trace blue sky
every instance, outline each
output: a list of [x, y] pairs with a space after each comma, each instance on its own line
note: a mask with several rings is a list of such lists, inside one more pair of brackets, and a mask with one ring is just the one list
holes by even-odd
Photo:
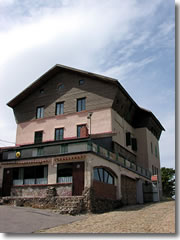
[[[128, 0], [124, 1], [116, 0], [105, 0], [99, 1], [91, 0], [30, 0], [0, 0], [0, 50], [1, 54], [0, 63], [0, 86], [2, 94], [0, 96], [0, 107], [1, 111], [0, 124], [0, 139], [15, 142], [16, 126], [12, 110], [5, 105], [10, 100], [50, 68], [58, 63], [102, 74], [111, 77], [117, 78], [123, 86], [140, 106], [150, 110], [156, 115], [166, 130], [161, 137], [160, 144], [161, 166], [175, 167], [175, 58], [175, 25], [174, 21], [175, 3], [171, 0]], [[4, 142], [0, 142], [0, 147], [7, 144]]]

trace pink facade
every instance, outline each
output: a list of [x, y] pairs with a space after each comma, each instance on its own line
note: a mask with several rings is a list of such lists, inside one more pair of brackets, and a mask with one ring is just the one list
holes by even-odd
[[[77, 137], [77, 125], [86, 124], [89, 130], [90, 120], [86, 118], [88, 115], [88, 111], [82, 111], [84, 112], [79, 112], [72, 114], [65, 114], [57, 116], [47, 118], [39, 119], [34, 120], [18, 124], [17, 126], [16, 145], [33, 144], [34, 142], [34, 132], [39, 131], [43, 131], [43, 142], [50, 141], [54, 141], [55, 128], [64, 128], [64, 139], [72, 139]], [[96, 134], [107, 133], [112, 132], [111, 111], [110, 107], [109, 109], [94, 110], [91, 119], [91, 134]]]

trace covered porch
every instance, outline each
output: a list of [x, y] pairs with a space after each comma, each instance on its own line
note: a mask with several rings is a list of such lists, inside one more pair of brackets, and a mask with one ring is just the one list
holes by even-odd
[[2, 196], [9, 196], [32, 197], [41, 197], [46, 196], [47, 190], [51, 187], [55, 188], [57, 196], [81, 196], [84, 189], [84, 159], [82, 159], [82, 156], [68, 156], [68, 158], [63, 157], [63, 159], [52, 158], [50, 159], [38, 159], [35, 163], [34, 160], [24, 161], [20, 161], [15, 164], [5, 164], [1, 170], [3, 174], [2, 185]]

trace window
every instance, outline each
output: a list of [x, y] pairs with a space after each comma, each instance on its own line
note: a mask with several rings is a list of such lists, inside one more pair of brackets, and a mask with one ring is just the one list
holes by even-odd
[[61, 103], [56, 103], [56, 107], [55, 114], [57, 115], [64, 114], [64, 102], [59, 102]]
[[104, 182], [103, 175], [103, 169], [101, 168], [98, 169], [99, 175], [99, 180], [102, 182]]
[[42, 105], [41, 107], [37, 107], [36, 112], [36, 119], [43, 118], [44, 116], [44, 108]]
[[42, 156], [43, 154], [43, 149], [44, 148], [40, 147], [38, 148], [37, 149], [37, 156]]
[[60, 147], [60, 152], [61, 154], [68, 153], [68, 144], [62, 144]]
[[130, 139], [132, 140], [132, 149], [133, 151], [137, 151], [137, 139], [135, 138]]
[[24, 170], [24, 179], [35, 179], [35, 167], [25, 167]]
[[39, 132], [35, 132], [34, 139], [34, 143], [41, 143], [42, 142], [43, 132], [44, 131], [37, 131]]
[[86, 98], [80, 98], [82, 99], [77, 99], [77, 112], [79, 112], [85, 110], [86, 110]]
[[126, 132], [126, 146], [132, 145], [131, 144], [131, 133], [130, 132]]
[[55, 139], [56, 141], [61, 140], [63, 140], [64, 136], [64, 128], [57, 128], [59, 129], [55, 129]]
[[42, 165], [44, 166], [36, 166], [20, 168], [14, 168], [13, 171], [13, 185], [33, 184], [47, 184], [48, 170], [48, 166], [46, 165]]
[[83, 85], [85, 81], [86, 80], [83, 79], [79, 80], [79, 85]]
[[82, 124], [84, 125], [78, 125], [77, 128], [77, 136], [79, 139], [81, 135], [80, 132], [82, 127], [86, 126], [86, 124]]
[[158, 175], [158, 168], [153, 165], [152, 166], [152, 175]]
[[96, 168], [95, 167], [94, 171], [93, 175], [94, 173], [94, 179], [98, 181], [99, 181], [98, 169]]
[[58, 90], [60, 90], [64, 89], [64, 83], [63, 85], [62, 83], [58, 85]]
[[16, 180], [23, 179], [24, 173], [24, 168], [13, 168], [13, 179], [18, 179]]
[[44, 89], [40, 89], [40, 94], [43, 94], [44, 93]]
[[156, 147], [155, 145], [155, 156], [158, 157], [157, 145]]
[[72, 178], [72, 170], [73, 166], [72, 163], [60, 163], [62, 164], [58, 164], [57, 167], [57, 182], [60, 183], [72, 183], [73, 179]]
[[151, 141], [151, 152], [153, 155], [153, 145]]
[[110, 173], [106, 170], [103, 168], [94, 168], [93, 172], [93, 176], [94, 180], [95, 180], [109, 184], [113, 184], [114, 186], [114, 178], [111, 173]]
[[154, 175], [155, 174], [154, 167], [152, 164], [152, 175]]
[[109, 175], [108, 182], [106, 183], [113, 184], [114, 179], [113, 178], [111, 175]]

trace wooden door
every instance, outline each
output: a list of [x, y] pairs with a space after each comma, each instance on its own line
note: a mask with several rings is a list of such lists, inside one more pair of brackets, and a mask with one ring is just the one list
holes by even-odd
[[121, 187], [122, 197], [122, 201], [124, 205], [131, 205], [136, 204], [137, 200], [136, 195], [136, 182], [135, 180], [123, 175], [121, 177]]
[[77, 163], [73, 163], [73, 195], [78, 195], [78, 196], [82, 195], [82, 193], [84, 189], [84, 162], [75, 162]]
[[13, 169], [7, 168], [9, 169], [4, 169], [3, 179], [3, 183], [2, 194], [4, 196], [10, 196], [11, 192], [11, 190], [13, 179]]

